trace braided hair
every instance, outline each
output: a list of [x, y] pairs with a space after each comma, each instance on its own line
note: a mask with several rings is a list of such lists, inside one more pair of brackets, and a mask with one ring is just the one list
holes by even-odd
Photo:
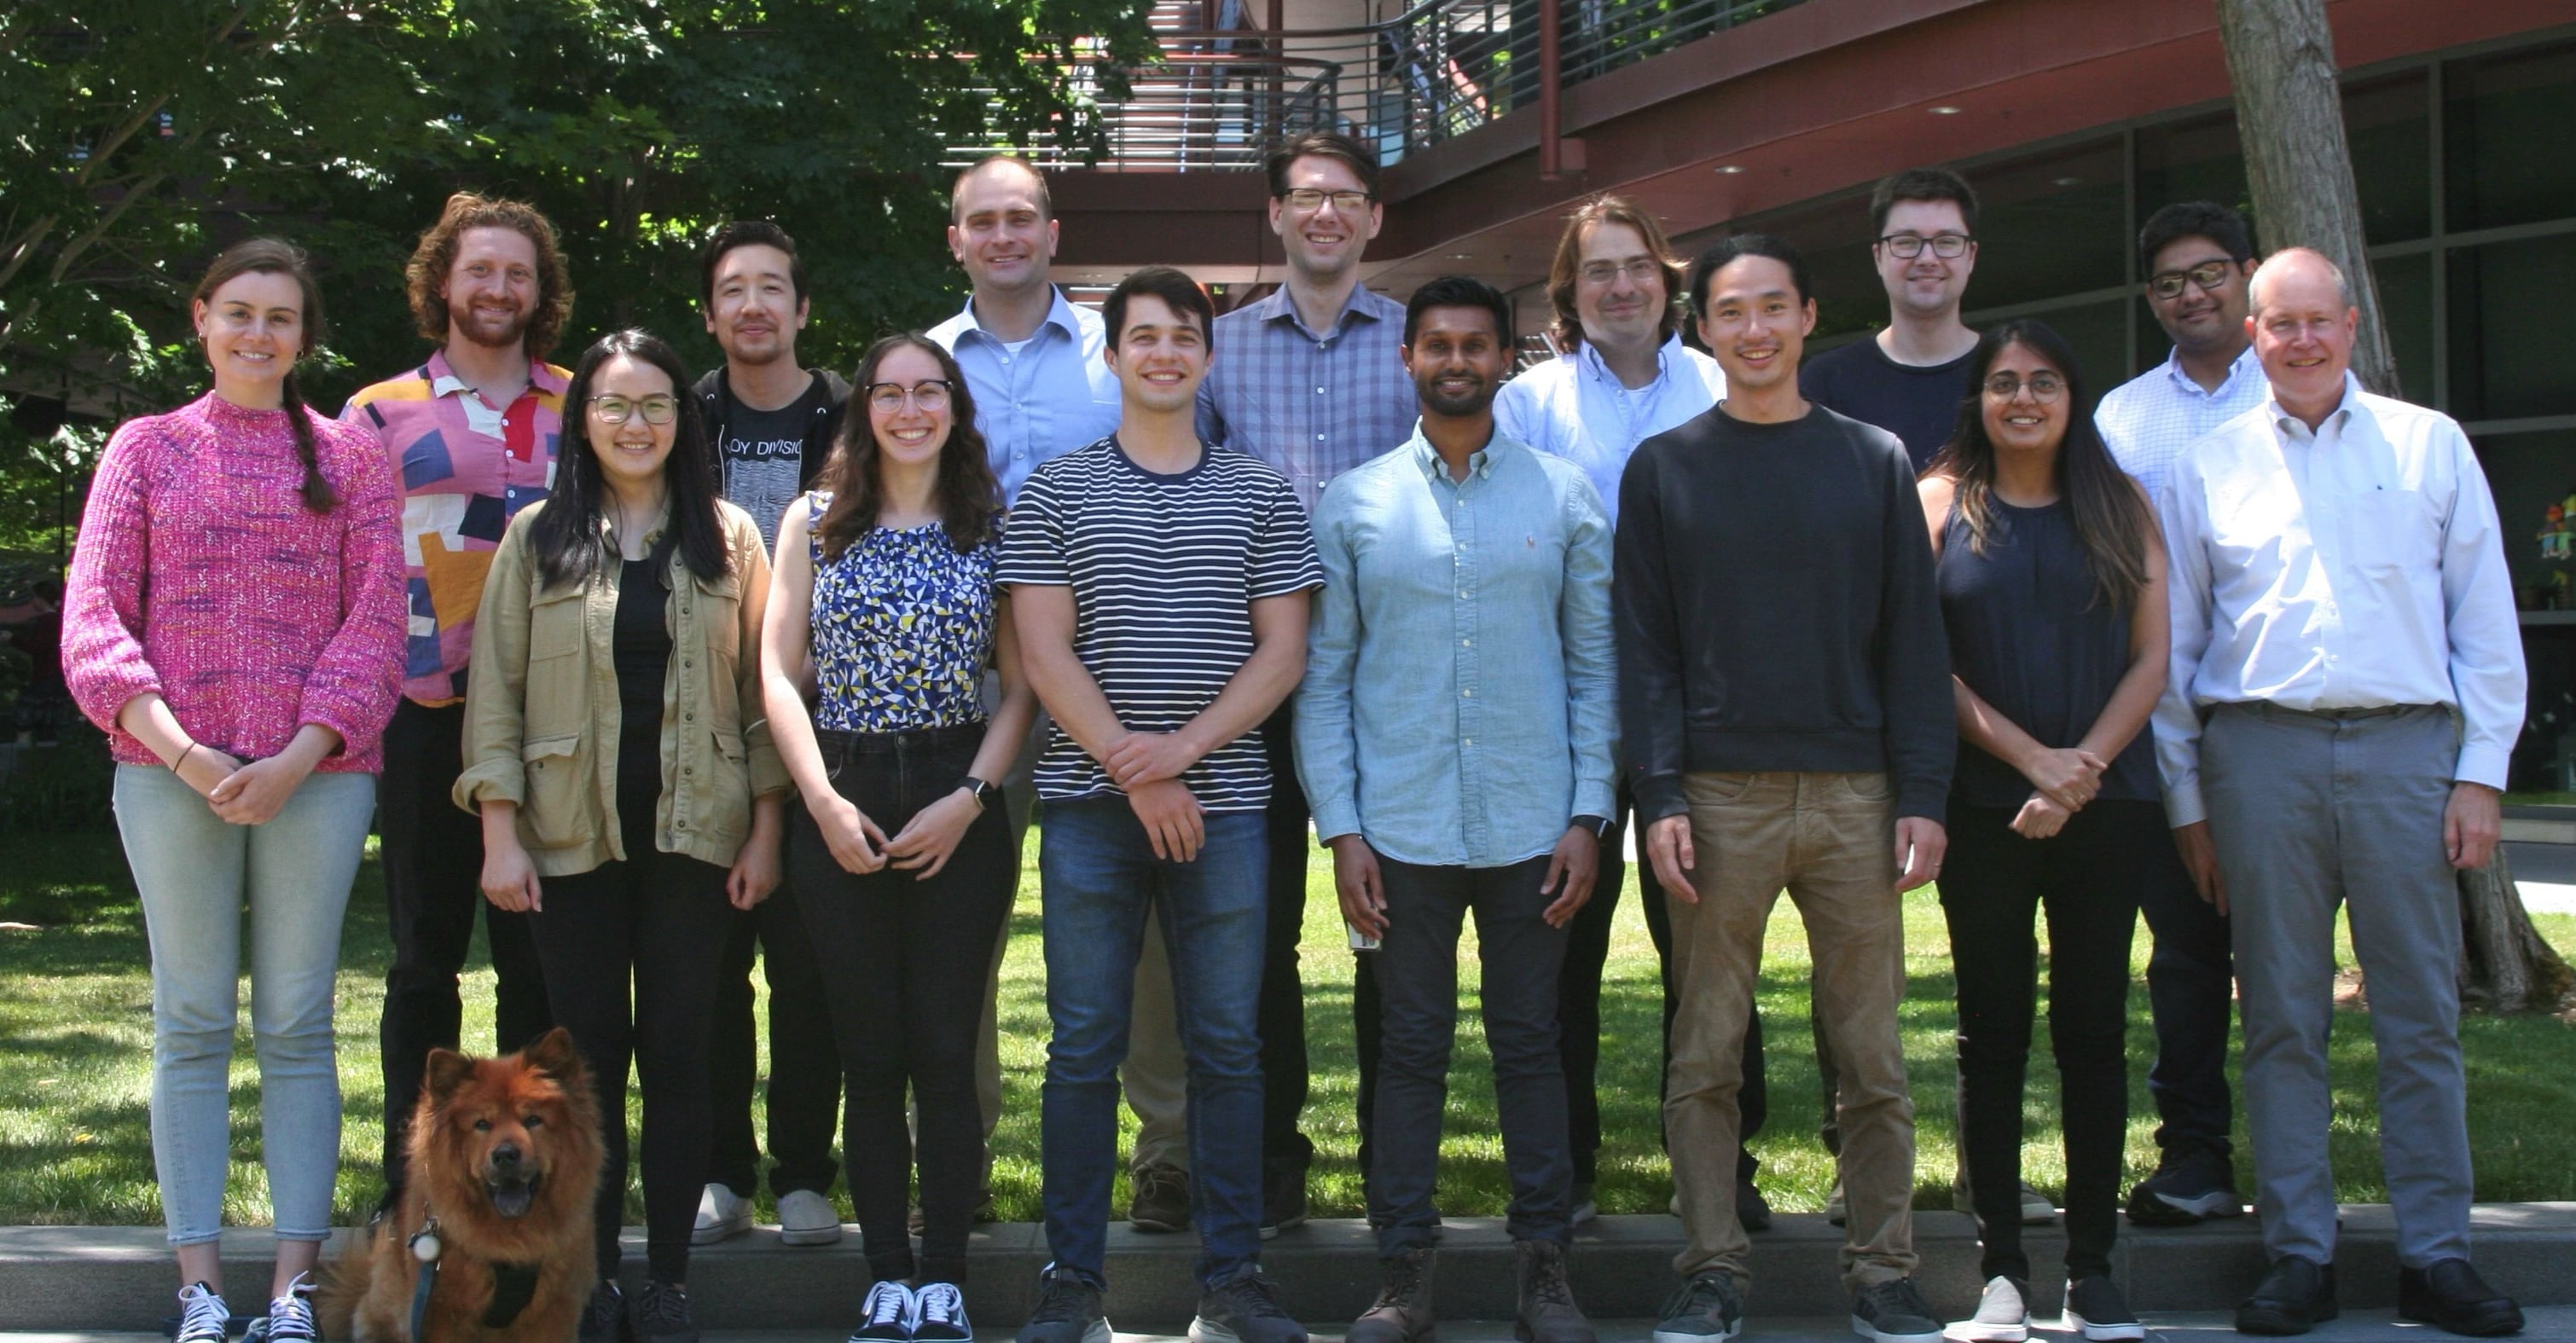
[[[229, 246], [217, 256], [192, 294], [192, 304], [206, 305], [223, 285], [246, 273], [283, 274], [296, 281], [302, 297], [302, 346], [295, 352], [297, 361], [311, 354], [321, 339], [324, 327], [321, 295], [304, 251], [282, 240], [258, 236]], [[299, 491], [306, 507], [314, 513], [326, 513], [340, 504], [339, 495], [320, 469], [315, 431], [291, 364], [281, 383], [281, 408], [286, 412], [304, 474]]]

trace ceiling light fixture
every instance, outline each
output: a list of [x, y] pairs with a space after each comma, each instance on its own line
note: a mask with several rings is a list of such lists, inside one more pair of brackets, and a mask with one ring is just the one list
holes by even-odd
[[1954, 105], [1936, 105], [1927, 109], [1932, 115], [1957, 115], [1964, 109]]
[[1727, 175], [1734, 175], [1743, 173], [1746, 169], [1741, 165], [1733, 164], [1717, 165], [1713, 170], [1716, 174]]

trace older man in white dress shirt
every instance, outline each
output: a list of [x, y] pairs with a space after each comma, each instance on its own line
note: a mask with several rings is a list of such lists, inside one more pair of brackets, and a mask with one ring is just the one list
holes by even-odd
[[2362, 391], [2347, 369], [2358, 318], [2342, 273], [2317, 252], [2288, 248], [2256, 271], [2249, 322], [2271, 394], [2184, 453], [2161, 500], [2172, 563], [2173, 666], [2153, 727], [2178, 843], [2202, 895], [2230, 910], [2245, 1042], [2245, 1091], [2270, 1273], [2236, 1312], [2241, 1332], [2295, 1335], [2335, 1315], [2336, 1202], [2328, 1146], [2335, 911], [2342, 904], [2369, 987], [2378, 1060], [2381, 1148], [2398, 1229], [2400, 1314], [2477, 1336], [2519, 1329], [2519, 1308], [2481, 1281], [2467, 1261], [2471, 1185], [2455, 975], [2460, 939], [2453, 870], [2485, 866], [2500, 832], [2499, 795], [2524, 708], [2524, 671], [2495, 507], [2479, 463], [2458, 425], [2440, 413]]

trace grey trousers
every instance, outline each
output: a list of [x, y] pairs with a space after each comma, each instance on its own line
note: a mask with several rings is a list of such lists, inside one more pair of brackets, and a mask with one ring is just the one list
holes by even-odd
[[2217, 707], [2203, 732], [2201, 766], [2211, 831], [2228, 896], [2245, 1044], [2244, 1088], [2267, 1252], [2329, 1263], [2335, 1250], [2337, 1203], [2327, 1143], [2334, 1110], [2327, 1055], [2336, 967], [2332, 942], [2337, 905], [2344, 905], [2366, 984], [2377, 1057], [2379, 1142], [2404, 1266], [2467, 1255], [2472, 1177], [2466, 1133], [2456, 974], [2461, 944], [2455, 877], [2444, 851], [2444, 817], [2460, 736], [2449, 709], [2436, 705], [2318, 715], [2258, 703]]

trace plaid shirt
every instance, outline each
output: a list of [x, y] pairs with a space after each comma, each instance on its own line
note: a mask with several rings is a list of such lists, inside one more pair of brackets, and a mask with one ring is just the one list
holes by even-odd
[[2174, 463], [2191, 444], [2263, 401], [2269, 392], [2267, 379], [2250, 344], [2238, 357], [2216, 393], [2206, 392], [2183, 371], [2177, 355], [2102, 396], [2095, 415], [2097, 429], [2116, 462], [2146, 488], [2151, 499], [2161, 499]]
[[432, 708], [463, 699], [475, 617], [493, 556], [512, 516], [549, 494], [557, 459], [568, 370], [532, 360], [529, 387], [507, 408], [493, 408], [455, 374], [439, 350], [418, 368], [359, 390], [342, 413], [341, 420], [373, 431], [393, 461], [405, 495], [402, 524], [408, 615], [403, 694]]
[[1308, 329], [1285, 288], [1216, 319], [1212, 360], [1199, 392], [1197, 425], [1202, 439], [1251, 454], [1287, 477], [1301, 506], [1310, 514], [1332, 477], [1406, 443], [1420, 414], [1416, 391], [1401, 362], [1404, 305], [1357, 285], [1328, 333]]

